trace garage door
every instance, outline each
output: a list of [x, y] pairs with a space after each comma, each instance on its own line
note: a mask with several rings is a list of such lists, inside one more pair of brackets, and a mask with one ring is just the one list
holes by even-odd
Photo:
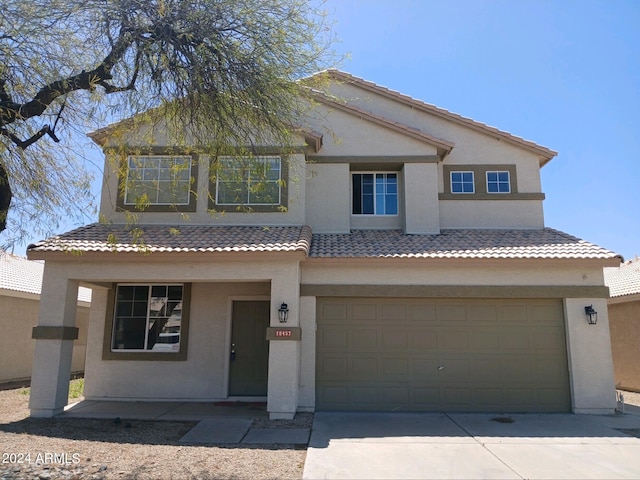
[[561, 412], [570, 410], [570, 396], [562, 302], [558, 300], [472, 300], [415, 299], [381, 300], [364, 298], [317, 298], [316, 409], [321, 410], [540, 412]]

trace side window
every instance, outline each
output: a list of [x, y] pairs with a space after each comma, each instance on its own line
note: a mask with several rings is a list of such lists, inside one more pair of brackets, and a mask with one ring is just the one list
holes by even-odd
[[160, 156], [129, 156], [127, 162], [127, 176], [125, 188], [124, 205], [133, 205], [142, 204], [169, 206], [174, 205], [189, 205], [190, 201], [192, 172], [191, 171], [192, 160], [191, 156]]
[[179, 353], [181, 348], [181, 338], [183, 298], [184, 289], [183, 285], [117, 285], [111, 347], [111, 351], [149, 352]]
[[511, 193], [510, 180], [510, 176], [509, 171], [486, 171], [486, 179], [487, 193]]
[[475, 193], [474, 178], [474, 171], [450, 171], [450, 177], [451, 193], [457, 194], [460, 193]]
[[398, 179], [396, 173], [379, 173], [352, 173], [352, 214], [357, 215], [398, 215]]

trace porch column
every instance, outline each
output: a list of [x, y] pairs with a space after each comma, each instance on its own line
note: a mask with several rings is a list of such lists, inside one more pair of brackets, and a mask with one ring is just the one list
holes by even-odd
[[[616, 404], [614, 379], [607, 305], [606, 299], [580, 298], [568, 298], [564, 301], [569, 366], [571, 387], [572, 409], [573, 413], [600, 414], [609, 414], [615, 411]], [[592, 305], [598, 314], [597, 324], [592, 325], [587, 322], [584, 306]]]
[[38, 326], [33, 329], [32, 336], [35, 340], [35, 347], [31, 381], [30, 407], [31, 417], [52, 417], [62, 412], [67, 403], [73, 351], [73, 342], [78, 336], [78, 330], [75, 325], [76, 319], [78, 288], [78, 281], [66, 279], [55, 267], [47, 264], [44, 270]]
[[[269, 346], [269, 365], [268, 376], [267, 409], [270, 419], [291, 419], [295, 416], [298, 405], [298, 389], [300, 370], [300, 340], [286, 337], [271, 339]], [[295, 331], [300, 328], [299, 315], [299, 267], [297, 263], [283, 270], [280, 274], [271, 278], [271, 310], [270, 327], [275, 328], [290, 328]], [[278, 310], [282, 303], [286, 303], [289, 309], [287, 323], [279, 323]]]

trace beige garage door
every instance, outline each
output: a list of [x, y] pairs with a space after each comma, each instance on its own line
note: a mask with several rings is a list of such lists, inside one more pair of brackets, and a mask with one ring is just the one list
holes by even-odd
[[317, 304], [316, 409], [322, 410], [534, 412], [561, 412], [570, 410], [570, 396], [562, 302], [558, 300], [469, 300], [417, 299], [319, 298]]

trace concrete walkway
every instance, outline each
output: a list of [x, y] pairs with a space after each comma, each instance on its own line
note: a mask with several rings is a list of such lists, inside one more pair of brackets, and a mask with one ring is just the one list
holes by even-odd
[[640, 416], [632, 414], [601, 416], [562, 414], [524, 414], [516, 415], [417, 413], [316, 413], [303, 474], [304, 479], [561, 479], [640, 479], [640, 438], [626, 434], [620, 429], [640, 429]]
[[268, 417], [265, 404], [257, 403], [223, 402], [197, 402], [101, 401], [84, 400], [66, 408], [57, 418], [89, 418], [129, 420], [197, 421], [196, 425], [179, 440], [183, 444], [267, 444], [308, 445], [310, 428], [253, 428], [253, 420]]

